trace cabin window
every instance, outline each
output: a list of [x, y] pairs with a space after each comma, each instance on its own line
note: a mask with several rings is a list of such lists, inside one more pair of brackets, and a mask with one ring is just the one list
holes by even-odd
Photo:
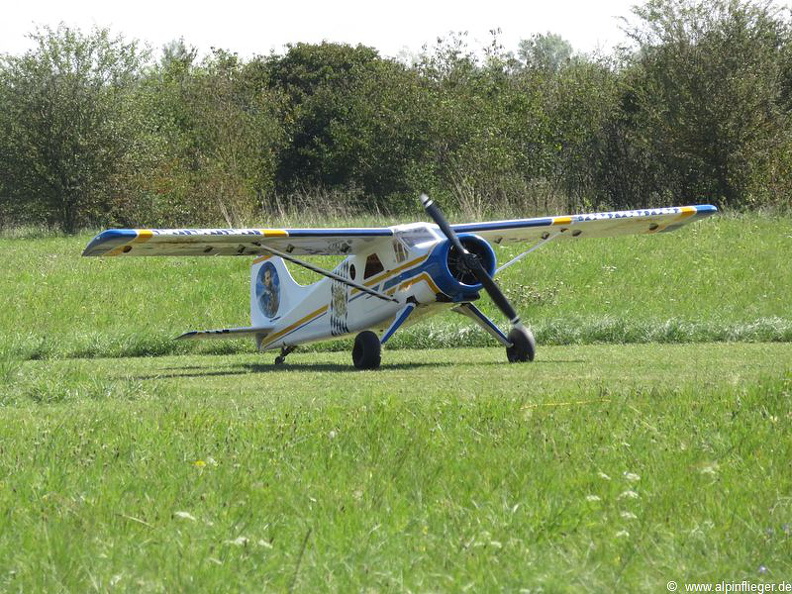
[[407, 259], [408, 255], [407, 249], [403, 243], [400, 240], [396, 239], [393, 242], [394, 257], [397, 263], [402, 263]]
[[364, 279], [367, 279], [383, 271], [384, 267], [381, 262], [377, 254], [373, 253], [368, 256], [366, 262], [364, 273]]
[[428, 229], [417, 228], [400, 234], [400, 238], [408, 248], [412, 248], [419, 244], [434, 241], [437, 239]]

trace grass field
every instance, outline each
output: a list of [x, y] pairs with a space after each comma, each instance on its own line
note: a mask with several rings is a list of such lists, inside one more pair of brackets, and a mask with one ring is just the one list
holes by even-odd
[[[792, 266], [788, 266], [792, 243], [792, 217], [766, 217], [756, 215], [740, 217], [717, 216], [674, 233], [647, 237], [638, 236], [551, 244], [505, 272], [499, 281], [524, 318], [531, 324], [540, 344], [581, 344], [600, 342], [792, 341], [792, 314], [788, 297], [792, 289]], [[81, 259], [79, 255], [91, 236], [0, 238], [0, 327], [8, 330], [0, 336], [0, 349], [25, 359], [59, 356], [130, 356], [152, 354], [253, 352], [252, 341], [193, 344], [177, 343], [171, 339], [186, 330], [246, 325], [249, 321], [249, 258], [199, 258]], [[468, 319], [450, 314], [396, 335], [390, 347], [487, 346], [491, 339], [470, 326]], [[519, 252], [514, 247], [497, 249], [501, 263]], [[496, 319], [500, 316], [486, 299], [481, 307]], [[307, 277], [296, 270], [294, 274], [306, 282]]]
[[792, 420], [792, 345], [781, 343], [546, 347], [535, 364], [508, 365], [499, 349], [390, 350], [380, 372], [351, 372], [346, 353], [296, 354], [286, 368], [275, 368], [253, 355], [26, 361], [6, 377], [0, 434], [0, 589], [12, 591], [418, 591], [662, 591], [667, 581], [778, 580], [792, 576], [792, 442], [789, 437]]
[[480, 344], [454, 317], [409, 330], [383, 356], [383, 368], [373, 373], [353, 371], [348, 351], [294, 353], [285, 367], [272, 367], [272, 355], [254, 354], [248, 344], [173, 346], [171, 337], [186, 329], [247, 323], [247, 262], [241, 259], [85, 261], [78, 257], [86, 238], [17, 235], [0, 239], [2, 337], [0, 341], [0, 592], [366, 591], [665, 592], [667, 582], [792, 582], [792, 315], [789, 309], [791, 220], [720, 217], [673, 235], [552, 246], [503, 278], [504, 286], [536, 329], [541, 345], [533, 364], [508, 365], [502, 347], [425, 349], [432, 344]]

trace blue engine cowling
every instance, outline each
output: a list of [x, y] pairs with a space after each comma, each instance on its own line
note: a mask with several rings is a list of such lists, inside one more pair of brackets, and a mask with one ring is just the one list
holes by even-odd
[[[434, 250], [432, 254], [433, 265], [432, 276], [439, 289], [454, 302], [462, 302], [476, 299], [482, 287], [471, 271], [466, 267], [458, 251], [449, 240], [440, 243]], [[496, 266], [496, 256], [490, 244], [481, 237], [471, 234], [458, 234], [459, 240], [467, 251], [476, 255], [489, 275], [493, 276]]]

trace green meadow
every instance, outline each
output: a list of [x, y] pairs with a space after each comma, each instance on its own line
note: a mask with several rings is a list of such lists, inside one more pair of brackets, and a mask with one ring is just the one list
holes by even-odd
[[540, 345], [534, 364], [509, 365], [502, 350], [450, 314], [406, 330], [387, 346], [380, 371], [360, 372], [352, 369], [348, 340], [291, 354], [285, 367], [272, 366], [273, 354], [256, 354], [247, 342], [175, 343], [172, 338], [187, 329], [247, 324], [249, 262], [243, 259], [80, 259], [87, 239], [18, 231], [0, 238], [0, 296], [0, 591], [19, 592], [348, 592], [665, 592], [667, 583], [775, 583], [792, 580], [792, 318], [790, 309], [792, 218], [719, 216], [668, 235], [550, 244], [504, 274], [502, 285], [534, 328]]
[[[734, 341], [792, 341], [792, 313], [788, 297], [792, 288], [792, 217], [754, 215], [737, 217], [721, 215], [668, 234], [551, 243], [505, 271], [498, 281], [532, 329], [540, 345], [615, 343]], [[252, 341], [187, 344], [171, 340], [186, 330], [247, 325], [249, 321], [249, 258], [79, 258], [91, 235], [60, 237], [32, 232], [0, 237], [0, 328], [0, 349], [18, 358], [130, 356], [199, 353], [254, 352]], [[461, 316], [449, 314], [395, 335], [389, 348], [416, 347], [490, 346], [491, 340]], [[496, 248], [500, 264], [520, 253], [515, 246]], [[297, 269], [293, 273], [302, 283], [316, 280], [317, 276]], [[487, 299], [480, 306], [495, 319], [502, 319]], [[349, 341], [314, 348], [349, 349]]]

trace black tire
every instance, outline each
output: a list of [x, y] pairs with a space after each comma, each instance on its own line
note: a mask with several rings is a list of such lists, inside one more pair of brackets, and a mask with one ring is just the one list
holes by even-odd
[[506, 348], [509, 363], [522, 362], [528, 362], [534, 360], [536, 348], [536, 342], [531, 332], [526, 328], [513, 328], [509, 333], [508, 338], [512, 343], [513, 346]]
[[366, 330], [358, 334], [355, 339], [352, 355], [354, 366], [358, 369], [375, 369], [379, 367], [381, 362], [381, 345], [378, 337], [374, 332]]

